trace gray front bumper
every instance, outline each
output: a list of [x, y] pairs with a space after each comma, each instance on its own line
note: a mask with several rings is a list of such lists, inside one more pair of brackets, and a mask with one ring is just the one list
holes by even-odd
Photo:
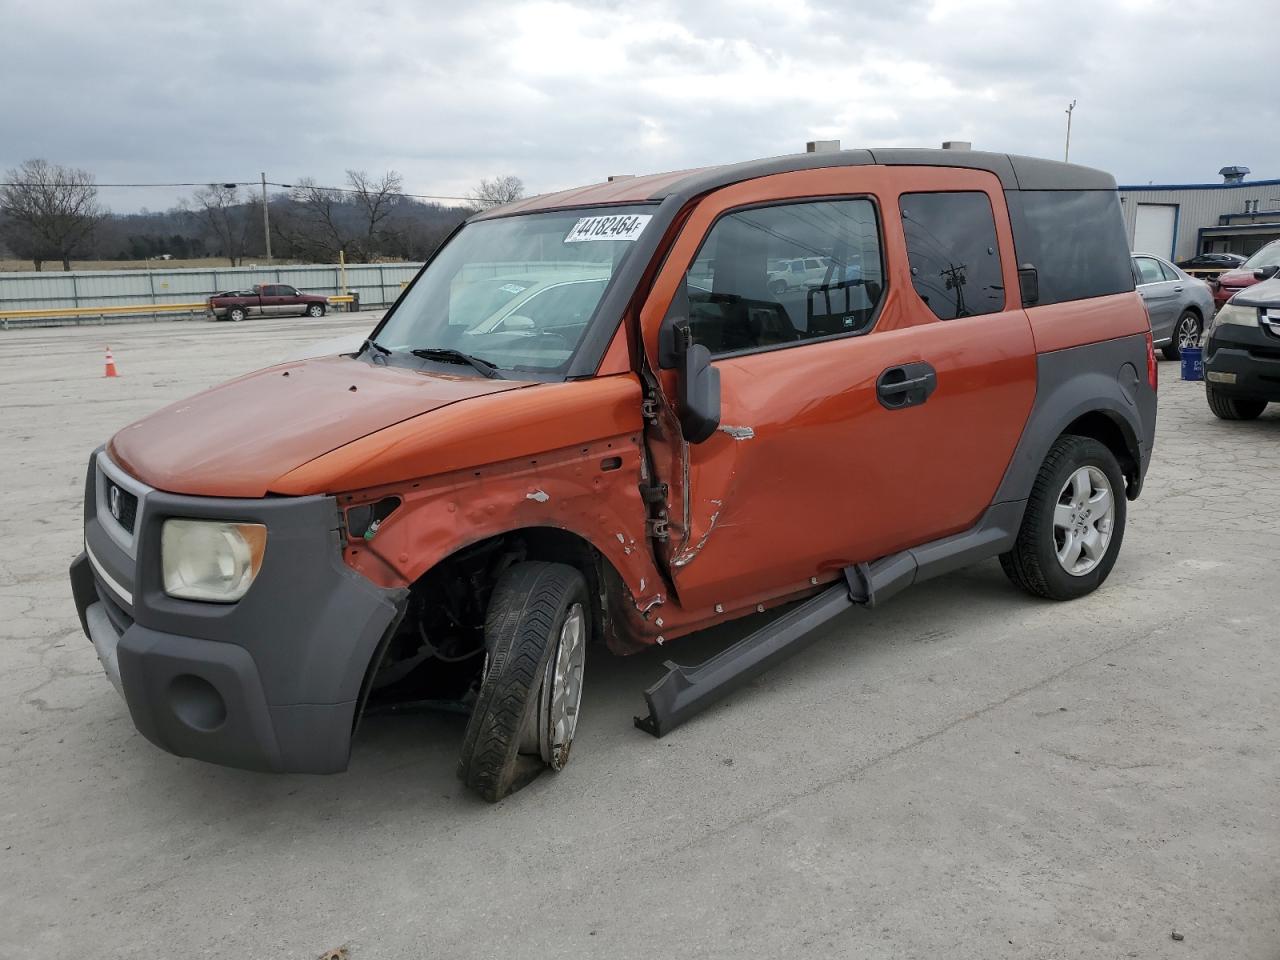
[[115, 631], [105, 611], [104, 604], [100, 601], [88, 606], [85, 611], [87, 626], [86, 632], [94, 647], [98, 658], [108, 678], [119, 694], [124, 697], [124, 690], [120, 674], [118, 656], [118, 646], [121, 635]]
[[[108, 459], [94, 456], [86, 488], [85, 551], [71, 564], [71, 583], [82, 624], [109, 679], [123, 695], [135, 725], [153, 743], [173, 753], [236, 767], [274, 771], [324, 773], [344, 770], [367, 673], [380, 643], [398, 623], [408, 591], [380, 589], [341, 562], [340, 514], [332, 497], [239, 500], [177, 496], [152, 489], [124, 476]], [[246, 597], [232, 605], [177, 600], [164, 594], [159, 567], [160, 527], [169, 516], [265, 523], [269, 534], [262, 567]], [[133, 531], [126, 530], [109, 515], [99, 516], [99, 486], [126, 479], [140, 500]]]

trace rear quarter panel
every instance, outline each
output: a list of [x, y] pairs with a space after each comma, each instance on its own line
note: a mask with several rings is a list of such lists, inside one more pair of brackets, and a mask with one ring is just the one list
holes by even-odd
[[1148, 316], [1139, 294], [1134, 291], [1107, 296], [1032, 307], [1027, 310], [1037, 353], [1046, 353], [1132, 335], [1145, 334], [1149, 329]]

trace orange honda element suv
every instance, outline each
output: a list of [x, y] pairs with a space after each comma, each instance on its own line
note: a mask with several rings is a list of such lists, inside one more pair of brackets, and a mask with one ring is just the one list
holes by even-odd
[[[319, 773], [345, 770], [355, 727], [365, 710], [428, 701], [469, 712], [458, 775], [491, 801], [568, 760], [579, 716], [587, 644], [599, 641], [621, 655], [770, 607], [790, 609], [699, 666], [668, 664], [636, 724], [657, 737], [803, 645], [818, 624], [960, 566], [998, 556], [1013, 583], [1055, 601], [1086, 596], [1110, 574], [1151, 454], [1156, 412], [1156, 368], [1147, 316], [1135, 289], [1113, 177], [1084, 167], [998, 154], [878, 148], [793, 156], [612, 182], [526, 200], [475, 215], [440, 248], [364, 343], [346, 353], [271, 366], [169, 407], [123, 429], [89, 459], [83, 552], [70, 571], [81, 623], [141, 733], [171, 753], [252, 769]], [[823, 268], [799, 285], [770, 283], [778, 264], [816, 258]]]

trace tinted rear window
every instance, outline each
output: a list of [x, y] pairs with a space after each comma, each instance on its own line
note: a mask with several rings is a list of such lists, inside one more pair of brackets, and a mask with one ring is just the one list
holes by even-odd
[[1117, 192], [1104, 190], [1084, 191], [1009, 191], [1007, 195], [1014, 231], [1015, 246], [1019, 265], [1031, 264], [1037, 268], [1040, 296], [1036, 306], [1126, 292], [1135, 289], [1129, 251]]

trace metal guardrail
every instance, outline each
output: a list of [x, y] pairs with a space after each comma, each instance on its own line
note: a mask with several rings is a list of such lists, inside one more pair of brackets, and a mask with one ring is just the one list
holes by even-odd
[[[119, 322], [149, 317], [156, 322], [162, 317], [172, 317], [187, 314], [205, 314], [207, 310], [207, 301], [187, 303], [171, 304], [144, 304], [109, 306], [46, 308], [0, 311], [0, 329], [9, 329], [15, 326], [50, 326], [79, 325], [96, 319], [98, 323]], [[326, 297], [329, 304], [353, 304], [357, 297], [347, 294]]]
[[0, 272], [0, 310], [60, 308], [67, 309], [113, 305], [180, 304], [204, 299], [220, 291], [248, 289], [254, 283], [289, 284], [305, 292], [322, 295], [358, 294], [362, 303], [386, 305], [400, 293], [400, 285], [415, 276], [422, 263], [259, 265], [232, 268], [210, 266], [93, 271], [89, 270]]

